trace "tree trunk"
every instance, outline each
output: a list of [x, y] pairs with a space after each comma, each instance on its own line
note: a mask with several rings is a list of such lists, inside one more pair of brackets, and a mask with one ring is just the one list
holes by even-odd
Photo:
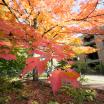
[[33, 76], [33, 81], [38, 81], [38, 71], [34, 69], [33, 70], [33, 74], [32, 72]]
[[[38, 70], [33, 69], [33, 81], [38, 81]], [[32, 27], [35, 29], [37, 29], [38, 25], [37, 24], [37, 18], [40, 13], [39, 12], [35, 18], [34, 17], [34, 22]]]

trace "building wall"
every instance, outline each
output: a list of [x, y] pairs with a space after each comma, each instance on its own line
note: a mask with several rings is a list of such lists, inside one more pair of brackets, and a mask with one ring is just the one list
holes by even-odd
[[[90, 42], [95, 42], [96, 48], [98, 49], [97, 54], [98, 52], [98, 56], [99, 58], [95, 60], [100, 60], [104, 62], [104, 36], [102, 35], [97, 35], [93, 37], [95, 38], [94, 39], [90, 41], [89, 40], [89, 45], [87, 46], [90, 46]], [[86, 55], [80, 55], [80, 60], [83, 61], [87, 60], [87, 59]], [[84, 43], [86, 43], [85, 41]]]
[[95, 40], [99, 40], [94, 42], [96, 42], [96, 46], [98, 50], [99, 61], [100, 59], [103, 63], [104, 61], [104, 36], [102, 35], [96, 35], [95, 38]]
[[90, 71], [89, 71], [90, 73], [91, 69], [93, 74], [94, 70], [98, 73], [101, 73], [100, 70], [104, 70], [104, 69], [97, 69], [98, 65], [101, 65], [103, 63], [104, 65], [104, 36], [102, 35], [96, 35], [94, 36], [86, 35], [86, 37], [84, 37], [83, 41], [84, 39], [84, 45], [89, 46], [90, 46], [94, 47], [98, 49], [98, 51], [94, 53], [85, 55], [80, 55], [80, 60], [81, 62], [85, 62], [86, 64], [85, 69], [86, 67], [86, 71], [88, 68], [88, 71], [90, 67]]

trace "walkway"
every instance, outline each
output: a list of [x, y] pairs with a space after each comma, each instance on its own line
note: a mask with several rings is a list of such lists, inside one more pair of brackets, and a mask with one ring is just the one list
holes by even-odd
[[94, 75], [85, 75], [85, 78], [87, 81], [83, 83], [84, 86], [96, 89], [103, 90], [104, 90], [104, 76]]

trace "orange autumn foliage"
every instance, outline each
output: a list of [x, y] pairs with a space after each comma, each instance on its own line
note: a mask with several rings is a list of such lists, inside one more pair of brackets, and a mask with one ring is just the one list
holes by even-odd
[[[56, 59], [59, 63], [61, 60], [65, 60], [68, 63], [67, 59], [71, 59], [77, 55], [87, 53], [90, 49], [89, 53], [95, 52], [97, 50], [96, 49], [89, 47], [84, 47], [83, 44], [82, 40], [78, 37], [74, 37], [74, 35], [78, 33], [87, 34], [94, 34], [98, 35], [100, 34], [104, 35], [104, 28], [103, 23], [104, 25], [104, 8], [98, 8], [100, 0], [46, 0], [16, 0], [12, 1], [8, 0], [0, 0], [0, 48], [8, 55], [4, 57], [4, 55], [0, 50], [0, 58], [7, 59], [7, 60], [16, 59], [15, 57], [11, 55], [11, 50], [16, 47], [20, 47], [27, 48], [29, 49], [28, 54], [32, 55], [26, 61], [26, 65], [22, 72], [23, 75], [31, 71], [35, 68], [38, 70], [39, 74], [44, 72], [47, 67], [47, 63], [51, 60]], [[61, 79], [62, 78], [68, 79], [69, 77], [69, 82], [73, 85], [77, 85], [77, 79], [79, 76], [79, 74], [71, 69], [68, 69], [69, 71], [68, 72], [64, 72], [64, 71], [60, 69], [57, 71], [52, 72], [51, 83], [54, 92], [56, 92], [61, 85]], [[57, 81], [56, 81], [56, 85], [55, 87], [53, 82], [54, 80], [59, 80]], [[3, 47], [5, 46], [9, 48], [7, 52], [6, 50], [7, 48]], [[36, 54], [38, 54], [38, 56], [32, 56]], [[61, 74], [61, 78], [58, 76], [60, 76], [60, 72]]]

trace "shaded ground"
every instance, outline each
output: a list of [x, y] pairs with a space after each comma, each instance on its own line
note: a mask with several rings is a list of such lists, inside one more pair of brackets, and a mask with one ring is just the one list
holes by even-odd
[[[27, 81], [22, 82], [23, 84], [22, 88], [21, 86], [22, 85], [18, 83], [18, 84], [13, 83], [12, 85], [16, 87], [16, 89], [12, 89], [11, 91], [7, 92], [5, 91], [1, 93], [3, 95], [0, 95], [1, 96], [8, 97], [7, 101], [3, 103], [0, 103], [1, 104], [74, 104], [76, 103], [71, 103], [73, 99], [73, 97], [69, 96], [65, 91], [61, 92], [57, 92], [59, 93], [54, 96], [51, 88], [49, 84], [48, 83], [40, 82], [34, 82], [33, 84], [33, 81], [29, 80]], [[86, 101], [82, 104], [104, 104], [104, 91], [98, 90], [97, 91], [97, 95], [95, 100], [91, 102], [92, 101], [88, 102], [90, 101]], [[22, 90], [19, 89], [23, 88], [22, 89]], [[11, 88], [10, 86], [9, 89]]]

